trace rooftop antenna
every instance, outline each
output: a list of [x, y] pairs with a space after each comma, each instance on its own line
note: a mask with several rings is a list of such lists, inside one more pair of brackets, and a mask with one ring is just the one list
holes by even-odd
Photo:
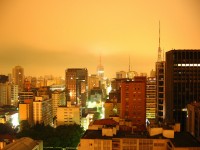
[[162, 61], [161, 54], [162, 51], [160, 45], [160, 19], [159, 21], [159, 41], [158, 54], [158, 61], [157, 59], [158, 63], [160, 61]]

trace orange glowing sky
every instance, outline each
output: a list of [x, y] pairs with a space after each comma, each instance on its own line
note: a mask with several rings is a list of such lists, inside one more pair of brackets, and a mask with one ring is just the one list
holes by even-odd
[[96, 73], [96, 68], [99, 63], [99, 56], [101, 55], [106, 77], [115, 77], [115, 73], [122, 70], [127, 72], [129, 61], [129, 55], [131, 60], [131, 68], [139, 73], [144, 72], [149, 73], [152, 68], [153, 70], [157, 59], [158, 39], [158, 31], [159, 19], [161, 23], [161, 48], [167, 51], [171, 49], [200, 49], [200, 0], [104, 0], [13, 0], [0, 0], [0, 74], [4, 74], [11, 73], [12, 68], [17, 65], [21, 65], [25, 70], [25, 75], [30, 75], [35, 76], [51, 74], [64, 77], [64, 72], [66, 68], [77, 67], [87, 67], [90, 74]]

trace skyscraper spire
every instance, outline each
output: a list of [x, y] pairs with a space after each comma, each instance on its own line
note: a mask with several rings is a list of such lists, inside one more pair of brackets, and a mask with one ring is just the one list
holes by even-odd
[[162, 61], [162, 55], [161, 57], [162, 53], [161, 55], [162, 51], [160, 45], [160, 20], [159, 23], [159, 41], [158, 54], [158, 60], [156, 61], [160, 62], [158, 61]]
[[100, 56], [100, 63], [97, 67], [97, 75], [103, 79], [104, 75], [104, 67], [102, 65], [101, 58], [101, 54]]

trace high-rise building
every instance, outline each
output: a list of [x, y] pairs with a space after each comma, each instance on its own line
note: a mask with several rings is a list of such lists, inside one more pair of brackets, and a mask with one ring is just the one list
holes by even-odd
[[88, 70], [85, 68], [68, 68], [67, 70], [66, 68], [65, 74], [66, 86], [66, 90], [68, 90], [69, 91], [70, 101], [73, 103], [79, 104], [82, 99], [83, 101], [83, 97], [88, 97], [84, 95], [87, 95], [88, 85]]
[[0, 105], [12, 105], [17, 106], [18, 104], [18, 85], [16, 85], [12, 83], [9, 81], [9, 77], [4, 75], [0, 75]]
[[52, 110], [52, 99], [49, 99], [48, 95], [44, 96], [36, 96], [34, 101], [33, 102], [33, 120], [34, 124], [42, 124], [42, 122], [45, 126], [48, 125], [52, 125], [53, 121]]
[[186, 105], [194, 101], [199, 101], [200, 99], [200, 49], [198, 50], [194, 50], [186, 49], [184, 50], [171, 50], [167, 52], [166, 53], [166, 87], [166, 117], [167, 121], [171, 121], [180, 122], [181, 124], [182, 130], [186, 131], [186, 122], [187, 112]]
[[18, 89], [18, 85], [12, 84], [11, 85], [11, 105], [16, 106], [18, 106], [18, 92], [19, 94]]
[[165, 61], [159, 61], [161, 62], [156, 62], [156, 97], [157, 109], [156, 116], [157, 120], [162, 122], [165, 118], [165, 101], [166, 103], [165, 98]]
[[126, 119], [131, 120], [132, 124], [133, 125], [137, 128], [135, 129], [138, 130], [144, 129], [144, 128], [146, 124], [146, 77], [140, 76], [134, 78], [134, 81], [130, 80], [129, 80], [122, 82], [121, 87], [121, 105], [120, 116], [122, 119]]
[[9, 76], [1, 75], [0, 76], [0, 105], [12, 105], [17, 106], [18, 104], [18, 85], [16, 85], [11, 82], [10, 83]]
[[159, 22], [159, 38], [158, 55], [156, 64], [155, 68], [156, 66], [156, 73], [155, 71], [156, 77], [156, 98], [157, 108], [156, 117], [158, 121], [163, 122], [165, 119], [165, 66], [164, 55], [162, 59], [162, 50], [160, 44], [160, 20]]
[[146, 118], [150, 121], [155, 121], [156, 115], [156, 78], [154, 77], [149, 77], [147, 78], [146, 87]]
[[96, 87], [100, 87], [100, 79], [98, 75], [94, 74], [90, 75], [88, 77], [88, 89], [89, 91], [94, 88]]
[[66, 97], [65, 91], [62, 91], [56, 90], [52, 92], [52, 106], [53, 110], [52, 108], [53, 113], [53, 117], [55, 117], [57, 113], [57, 108], [60, 106], [66, 106], [66, 99], [65, 95]]
[[0, 83], [0, 106], [6, 105], [10, 105], [11, 103], [11, 96], [10, 89], [10, 85], [7, 81], [6, 83]]
[[23, 68], [20, 66], [15, 66], [12, 71], [13, 83], [17, 85], [18, 85], [19, 89], [19, 92], [23, 91], [24, 79], [24, 68]]
[[33, 99], [27, 99], [22, 102], [24, 103], [19, 103], [19, 119], [20, 123], [22, 121], [26, 121], [24, 120], [28, 121], [29, 125], [32, 126], [33, 124]]

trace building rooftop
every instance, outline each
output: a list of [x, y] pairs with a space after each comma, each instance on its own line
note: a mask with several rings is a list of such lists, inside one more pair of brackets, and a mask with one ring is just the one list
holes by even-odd
[[4, 147], [4, 150], [14, 150], [12, 149], [19, 150], [23, 150], [21, 149], [26, 150], [32, 150], [37, 144], [38, 146], [38, 142], [33, 140], [34, 139], [32, 139], [28, 137], [25, 137], [21, 138], [12, 143], [9, 144]]
[[[147, 131], [141, 132], [133, 132], [133, 133], [126, 131], [128, 132], [122, 131], [118, 131], [116, 135], [110, 136], [102, 136], [102, 131], [100, 130], [87, 130], [83, 136], [82, 139], [104, 139], [121, 138], [140, 138], [157, 139], [168, 139], [164, 137], [160, 134], [155, 136], [150, 136], [148, 132]], [[197, 141], [190, 133], [184, 132], [177, 132], [176, 134], [175, 132], [175, 137], [173, 139], [169, 139], [175, 147], [200, 147], [200, 142]]]
[[120, 138], [147, 138], [156, 139], [158, 138], [163, 139], [167, 139], [161, 135], [163, 134], [161, 134], [154, 136], [150, 136], [148, 132], [147, 131], [139, 132], [141, 131], [136, 132], [136, 131], [131, 133], [130, 131], [118, 131], [117, 134], [112, 136], [113, 137], [109, 136], [102, 136], [102, 130], [87, 130], [83, 136], [82, 139], [105, 139]]
[[196, 141], [198, 140], [194, 138], [190, 133], [186, 132], [176, 132], [174, 138], [175, 139], [170, 139], [174, 146], [177, 147], [200, 147], [200, 142]]
[[117, 124], [119, 123], [110, 118], [105, 119], [95, 120], [93, 123], [93, 125], [106, 125], [104, 126], [109, 125], [113, 125], [111, 126], [115, 125], [119, 125]]

